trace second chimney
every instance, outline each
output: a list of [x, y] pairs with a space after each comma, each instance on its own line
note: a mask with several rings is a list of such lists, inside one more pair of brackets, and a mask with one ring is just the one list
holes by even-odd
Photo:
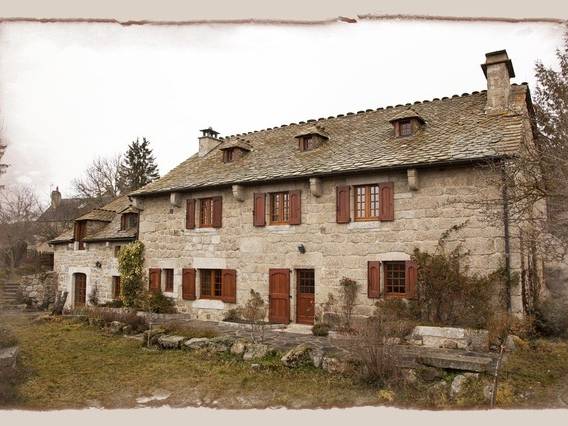
[[62, 197], [60, 192], [59, 191], [57, 186], [55, 190], [51, 192], [51, 205], [53, 209], [57, 209], [60, 206]]
[[515, 77], [513, 66], [511, 61], [508, 57], [506, 50], [494, 51], [486, 54], [486, 62], [481, 65], [487, 80], [487, 98], [486, 113], [501, 113], [506, 111], [509, 106], [509, 99], [511, 88], [510, 83], [510, 79]]
[[202, 136], [199, 139], [199, 150], [198, 154], [200, 158], [206, 155], [222, 142], [216, 137], [220, 134], [210, 127], [209, 128], [200, 130], [202, 132]]

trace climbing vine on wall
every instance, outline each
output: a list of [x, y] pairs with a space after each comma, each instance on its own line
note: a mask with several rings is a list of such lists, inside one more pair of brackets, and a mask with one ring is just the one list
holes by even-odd
[[126, 307], [134, 307], [143, 289], [143, 281], [144, 245], [141, 241], [136, 241], [120, 248], [118, 259], [119, 271], [121, 278], [121, 292], [120, 297]]

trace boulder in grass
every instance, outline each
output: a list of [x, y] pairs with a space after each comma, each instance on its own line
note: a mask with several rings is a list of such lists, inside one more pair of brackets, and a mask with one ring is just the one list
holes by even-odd
[[183, 347], [190, 350], [202, 349], [208, 346], [209, 342], [210, 339], [206, 338], [191, 338], [183, 343]]
[[247, 345], [243, 357], [244, 360], [249, 360], [262, 358], [268, 354], [269, 347], [265, 344], [252, 343]]
[[179, 349], [181, 345], [187, 338], [182, 336], [168, 335], [161, 335], [158, 339], [158, 345], [163, 349]]
[[120, 334], [122, 333], [122, 329], [125, 325], [124, 323], [117, 321], [112, 321], [109, 325], [109, 331], [113, 334]]
[[334, 357], [330, 357], [324, 356], [323, 360], [321, 365], [323, 369], [329, 373], [336, 374], [341, 374], [347, 372], [349, 368], [348, 362], [339, 358]]
[[304, 343], [294, 347], [284, 354], [281, 359], [281, 362], [284, 366], [292, 368], [307, 364], [308, 363], [312, 363], [311, 356], [313, 349], [312, 347]]
[[233, 343], [233, 344], [230, 349], [230, 352], [235, 355], [240, 356], [241, 356], [245, 353], [247, 344], [248, 343], [244, 340], [238, 340]]

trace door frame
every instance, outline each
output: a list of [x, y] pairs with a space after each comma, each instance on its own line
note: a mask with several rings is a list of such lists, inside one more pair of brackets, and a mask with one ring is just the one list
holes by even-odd
[[[296, 315], [295, 317], [297, 324], [313, 325], [315, 322], [315, 296], [316, 276], [316, 272], [314, 268], [299, 268], [295, 270], [296, 291], [295, 306]], [[299, 304], [300, 296], [299, 298], [300, 290], [299, 292], [300, 284], [300, 275], [299, 271], [305, 271], [309, 270], [313, 271], [314, 279], [314, 292], [312, 295], [314, 306], [314, 314], [310, 323], [306, 322], [299, 322]]]
[[[87, 304], [87, 274], [80, 272], [75, 272], [77, 273], [73, 273], [73, 296], [72, 303], [73, 307], [82, 306], [86, 306]], [[85, 291], [83, 304], [81, 305], [77, 305], [77, 279], [80, 274], [84, 279], [84, 285]]]
[[[291, 273], [290, 269], [284, 268], [269, 268], [269, 287], [268, 291], [269, 295], [269, 312], [268, 314], [270, 323], [274, 323], [289, 324], [291, 321], [290, 309], [291, 305], [290, 278]], [[287, 318], [283, 322], [277, 317], [275, 322], [273, 314], [271, 301], [272, 297], [271, 279], [272, 273], [280, 273], [286, 273], [288, 277], [287, 284], [287, 296], [286, 300], [287, 308]]]

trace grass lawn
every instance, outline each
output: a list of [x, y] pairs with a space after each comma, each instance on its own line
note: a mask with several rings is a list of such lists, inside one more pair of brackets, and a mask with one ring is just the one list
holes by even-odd
[[[56, 409], [101, 406], [107, 408], [126, 408], [138, 406], [137, 398], [161, 394], [168, 398], [148, 402], [146, 406], [167, 404], [176, 407], [201, 405], [222, 408], [256, 408], [284, 406], [294, 408], [339, 407], [382, 404], [403, 407], [434, 408], [489, 408], [482, 395], [482, 384], [490, 381], [490, 377], [484, 377], [457, 399], [449, 399], [447, 391], [439, 391], [433, 383], [419, 383], [383, 389], [367, 385], [354, 378], [332, 375], [315, 368], [289, 369], [280, 365], [278, 355], [255, 362], [261, 366], [253, 369], [252, 363], [239, 360], [227, 354], [220, 355], [181, 351], [161, 351], [142, 347], [139, 341], [118, 336], [105, 335], [101, 330], [65, 320], [33, 323], [26, 317], [0, 318], [2, 322], [9, 321], [18, 338], [21, 351], [20, 361], [22, 377], [16, 389], [18, 398], [11, 407], [29, 409]], [[563, 407], [557, 396], [568, 386], [568, 344], [564, 342], [536, 341], [526, 348], [509, 355], [509, 359], [503, 370], [497, 395], [498, 407]], [[448, 373], [445, 378], [448, 387], [455, 373]]]

